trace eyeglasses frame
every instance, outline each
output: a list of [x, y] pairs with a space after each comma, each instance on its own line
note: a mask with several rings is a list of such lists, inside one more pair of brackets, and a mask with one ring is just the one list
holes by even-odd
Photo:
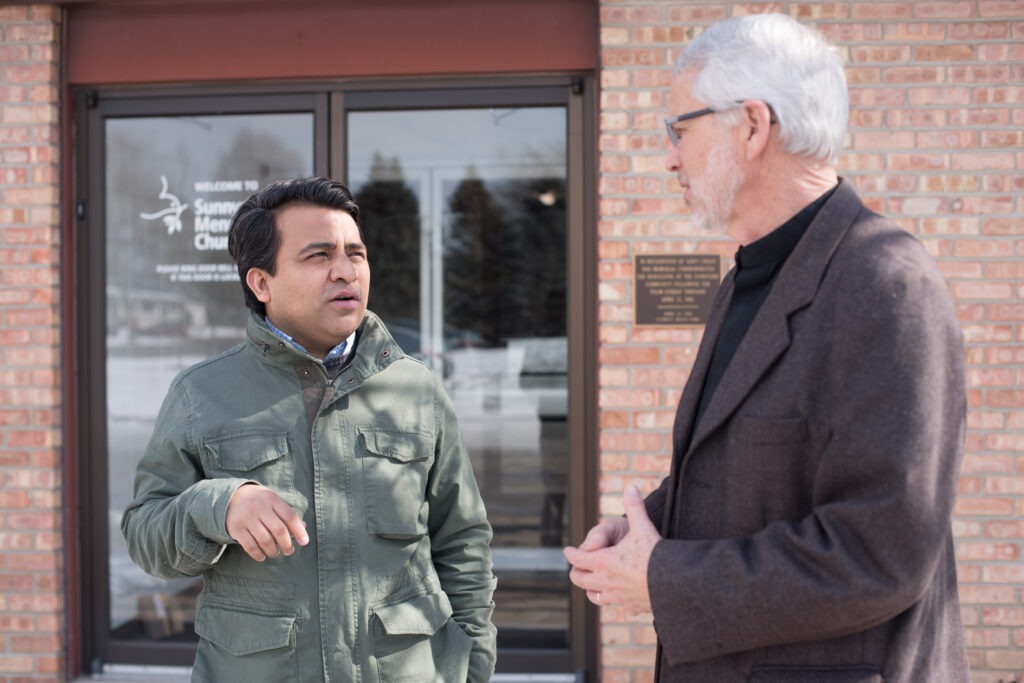
[[[680, 137], [674, 126], [679, 123], [701, 117], [710, 114], [717, 113], [724, 110], [707, 107], [702, 109], [689, 112], [665, 119], [666, 130], [670, 141], [674, 148], [678, 144]], [[769, 124], [771, 125], [777, 123], [777, 121], [774, 110], [770, 104], [765, 103], [769, 110], [770, 117]], [[741, 104], [746, 100], [736, 100], [736, 104]]]

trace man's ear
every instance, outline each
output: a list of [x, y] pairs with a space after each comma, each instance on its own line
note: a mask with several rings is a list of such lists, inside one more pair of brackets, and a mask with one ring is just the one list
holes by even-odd
[[270, 300], [270, 290], [269, 283], [270, 275], [262, 269], [253, 267], [248, 270], [246, 274], [246, 283], [251, 291], [253, 292], [258, 300], [265, 304]]
[[763, 154], [770, 138], [772, 113], [767, 104], [758, 100], [748, 100], [743, 103], [743, 122], [747, 136], [746, 159], [752, 161]]

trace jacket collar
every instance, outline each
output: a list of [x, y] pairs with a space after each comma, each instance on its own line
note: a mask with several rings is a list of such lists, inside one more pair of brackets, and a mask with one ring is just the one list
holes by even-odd
[[[394, 340], [379, 317], [371, 311], [367, 311], [361, 324], [357, 330], [355, 348], [349, 358], [347, 366], [342, 372], [354, 372], [357, 377], [363, 379], [379, 372], [396, 360], [405, 356], [400, 346]], [[278, 366], [290, 366], [296, 363], [313, 361], [322, 365], [323, 361], [299, 350], [274, 333], [267, 325], [264, 319], [254, 312], [250, 312], [247, 327], [247, 343], [263, 362]]]
[[693, 369], [677, 413], [674, 442], [678, 450], [688, 443], [691, 449], [729, 417], [765, 373], [790, 345], [788, 317], [812, 302], [834, 252], [864, 207], [848, 181], [842, 180], [823, 206], [786, 262], [763, 305], [755, 317], [724, 374], [696, 430], [690, 439], [690, 432], [700, 392], [695, 390], [703, 385], [710, 364], [711, 352], [723, 325], [725, 310], [732, 294], [735, 268], [725, 277], [716, 298], [715, 313], [708, 322], [698, 356], [698, 362]]

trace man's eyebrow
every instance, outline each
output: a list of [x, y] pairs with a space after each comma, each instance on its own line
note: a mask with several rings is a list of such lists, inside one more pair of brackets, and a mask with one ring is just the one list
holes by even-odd
[[353, 241], [345, 244], [345, 250], [366, 250], [366, 246], [363, 242], [359, 241]]
[[298, 254], [303, 254], [312, 251], [332, 251], [337, 248], [335, 243], [326, 241], [321, 241], [319, 242], [313, 242], [306, 245], [299, 250]]

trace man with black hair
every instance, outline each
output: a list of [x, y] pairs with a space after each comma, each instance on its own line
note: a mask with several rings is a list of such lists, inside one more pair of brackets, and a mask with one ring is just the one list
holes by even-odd
[[200, 640], [192, 678], [193, 682], [302, 683], [353, 681], [488, 681], [494, 671], [493, 576], [489, 544], [492, 534], [451, 404], [433, 371], [403, 353], [377, 316], [367, 310], [370, 270], [353, 197], [342, 184], [321, 177], [270, 184], [240, 206], [229, 229], [229, 250], [237, 265], [250, 315], [246, 342], [181, 372], [172, 383], [136, 475], [134, 499], [123, 515], [122, 528], [132, 559], [148, 572], [162, 578], [203, 576], [195, 627]]

